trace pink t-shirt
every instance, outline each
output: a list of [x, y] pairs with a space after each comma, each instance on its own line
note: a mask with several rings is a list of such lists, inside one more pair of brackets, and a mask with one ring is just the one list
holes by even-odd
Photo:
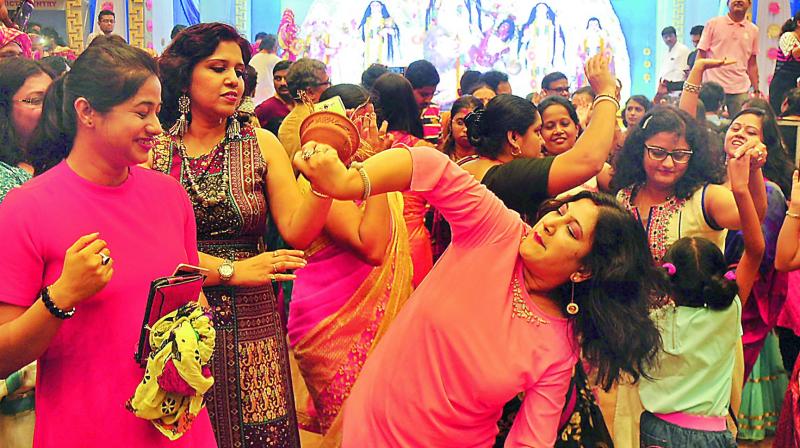
[[759, 31], [757, 26], [749, 21], [734, 22], [729, 16], [725, 15], [713, 18], [707, 22], [697, 48], [707, 52], [709, 58], [723, 58], [734, 59], [736, 63], [728, 66], [707, 70], [704, 75], [704, 82], [715, 81], [723, 87], [726, 94], [738, 94], [747, 92], [751, 86], [747, 71], [748, 62], [751, 56], [758, 55], [759, 39], [758, 35]]
[[[577, 348], [567, 319], [545, 315], [526, 294], [518, 245], [528, 228], [516, 212], [508, 210], [498, 198], [440, 152], [427, 148], [414, 148], [411, 190], [421, 194], [445, 216], [452, 229], [452, 243], [401, 311], [367, 361], [345, 405], [343, 447], [491, 447], [498, 430], [496, 425], [504, 404], [520, 392], [526, 392], [526, 397], [509, 435], [506, 446], [553, 447], [573, 367], [577, 360]], [[531, 311], [547, 323], [537, 324], [514, 316], [512, 279], [517, 276], [523, 299]]]
[[106, 241], [114, 262], [114, 276], [103, 290], [78, 305], [74, 317], [64, 321], [48, 348], [39, 360], [36, 390], [36, 419], [34, 447], [132, 446], [143, 447], [215, 447], [213, 433], [205, 409], [198, 417], [189, 433], [171, 444], [150, 422], [136, 417], [125, 409], [125, 403], [133, 394], [145, 371], [133, 361], [151, 280], [171, 274], [179, 263], [197, 263], [195, 221], [191, 205], [183, 188], [170, 176], [133, 166], [126, 181], [118, 187], [101, 186], [82, 179], [64, 162], [11, 192], [0, 206], [0, 230], [3, 236], [3, 255], [0, 259], [0, 302], [29, 308], [35, 302], [43, 286], [52, 284], [61, 274], [65, 252], [80, 236], [96, 232]]

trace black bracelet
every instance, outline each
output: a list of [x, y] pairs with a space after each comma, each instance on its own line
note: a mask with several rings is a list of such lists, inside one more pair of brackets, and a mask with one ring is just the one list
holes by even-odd
[[75, 311], [74, 307], [67, 311], [60, 309], [52, 300], [49, 293], [49, 287], [42, 288], [42, 290], [40, 295], [43, 303], [49, 312], [56, 318], [64, 320], [73, 317]]

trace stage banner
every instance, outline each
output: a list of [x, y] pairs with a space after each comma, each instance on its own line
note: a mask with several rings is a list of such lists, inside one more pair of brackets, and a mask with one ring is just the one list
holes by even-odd
[[[65, 10], [66, 6], [66, 0], [34, 0], [34, 6], [36, 10]], [[7, 0], [7, 7], [10, 9], [16, 9], [23, 0]]]

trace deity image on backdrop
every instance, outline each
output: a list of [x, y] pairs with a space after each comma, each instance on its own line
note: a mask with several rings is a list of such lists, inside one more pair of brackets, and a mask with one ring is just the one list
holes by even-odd
[[486, 31], [483, 38], [478, 46], [472, 46], [469, 51], [470, 59], [471, 63], [470, 68], [483, 70], [497, 68], [504, 71], [507, 71], [505, 67], [497, 67], [498, 63], [508, 60], [512, 53], [511, 49], [516, 32], [516, 27], [513, 16], [508, 16], [499, 23], [495, 28], [494, 24], [491, 29]]
[[381, 1], [373, 0], [368, 4], [358, 28], [361, 33], [361, 38], [364, 44], [364, 68], [374, 63], [379, 63], [387, 65], [393, 65], [399, 53], [400, 32], [399, 27], [390, 14], [385, 4]]
[[[610, 56], [614, 56], [614, 50], [609, 38], [608, 34], [603, 28], [600, 21], [597, 17], [592, 17], [588, 19], [584, 36], [581, 43], [578, 47], [578, 55], [581, 68], [576, 71], [576, 87], [581, 87], [588, 84], [582, 67], [586, 61], [597, 54], [603, 53]], [[611, 69], [614, 73], [614, 61], [612, 58], [612, 64]]]
[[282, 50], [282, 57], [291, 61], [295, 61], [301, 54], [303, 50], [303, 42], [298, 36], [299, 30], [295, 22], [294, 12], [290, 9], [286, 9], [283, 13], [281, 21], [278, 28], [278, 42], [279, 46]]
[[376, 62], [392, 66], [405, 66], [418, 59], [428, 59], [438, 68], [441, 80], [437, 102], [445, 105], [454, 100], [458, 81], [464, 70], [471, 69], [482, 71], [495, 69], [507, 73], [513, 89], [523, 95], [538, 89], [542, 77], [548, 72], [556, 70], [566, 73], [572, 86], [584, 84], [583, 62], [602, 49], [614, 56], [614, 67], [626, 69], [615, 74], [623, 83], [623, 96], [628, 96], [631, 85], [627, 42], [611, 0], [572, 0], [568, 2], [557, 2], [553, 0], [506, 0], [489, 4], [484, 0], [350, 0], [344, 8], [340, 0], [313, 0], [304, 19], [299, 19], [295, 29], [302, 44], [297, 57], [308, 56], [328, 62], [330, 76], [337, 82], [359, 83], [363, 69]]
[[304, 45], [305, 51], [304, 56], [319, 60], [328, 65], [337, 54], [342, 45], [341, 42], [336, 41], [336, 37], [332, 35], [329, 31], [332, 27], [330, 23], [326, 20], [319, 21], [321, 22], [314, 21], [310, 23], [310, 31], [304, 41]]
[[539, 1], [531, 10], [528, 21], [521, 26], [519, 34], [518, 57], [531, 75], [531, 87], [537, 86], [542, 78], [548, 73], [555, 70], [563, 70], [566, 65], [566, 41], [563, 28], [558, 24], [555, 11], [547, 4]]

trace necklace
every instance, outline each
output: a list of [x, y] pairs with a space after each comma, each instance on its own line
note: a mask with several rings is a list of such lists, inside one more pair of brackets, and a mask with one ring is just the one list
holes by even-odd
[[513, 306], [514, 317], [522, 319], [529, 323], [535, 324], [537, 326], [544, 324], [549, 324], [550, 322], [533, 313], [528, 306], [523, 298], [519, 281], [516, 275], [515, 275], [512, 282]]
[[[215, 191], [207, 191], [212, 189], [208, 187], [205, 192], [201, 188], [192, 172], [189, 162], [189, 158], [182, 137], [179, 141], [179, 151], [181, 158], [182, 169], [186, 174], [189, 184], [189, 195], [194, 202], [205, 207], [215, 206], [223, 201], [227, 198], [228, 172], [228, 149], [223, 147], [223, 151], [222, 180], [219, 190]], [[198, 178], [208, 177], [211, 164], [210, 162], [204, 172], [200, 174]], [[224, 147], [225, 141], [224, 139], [222, 143]]]

